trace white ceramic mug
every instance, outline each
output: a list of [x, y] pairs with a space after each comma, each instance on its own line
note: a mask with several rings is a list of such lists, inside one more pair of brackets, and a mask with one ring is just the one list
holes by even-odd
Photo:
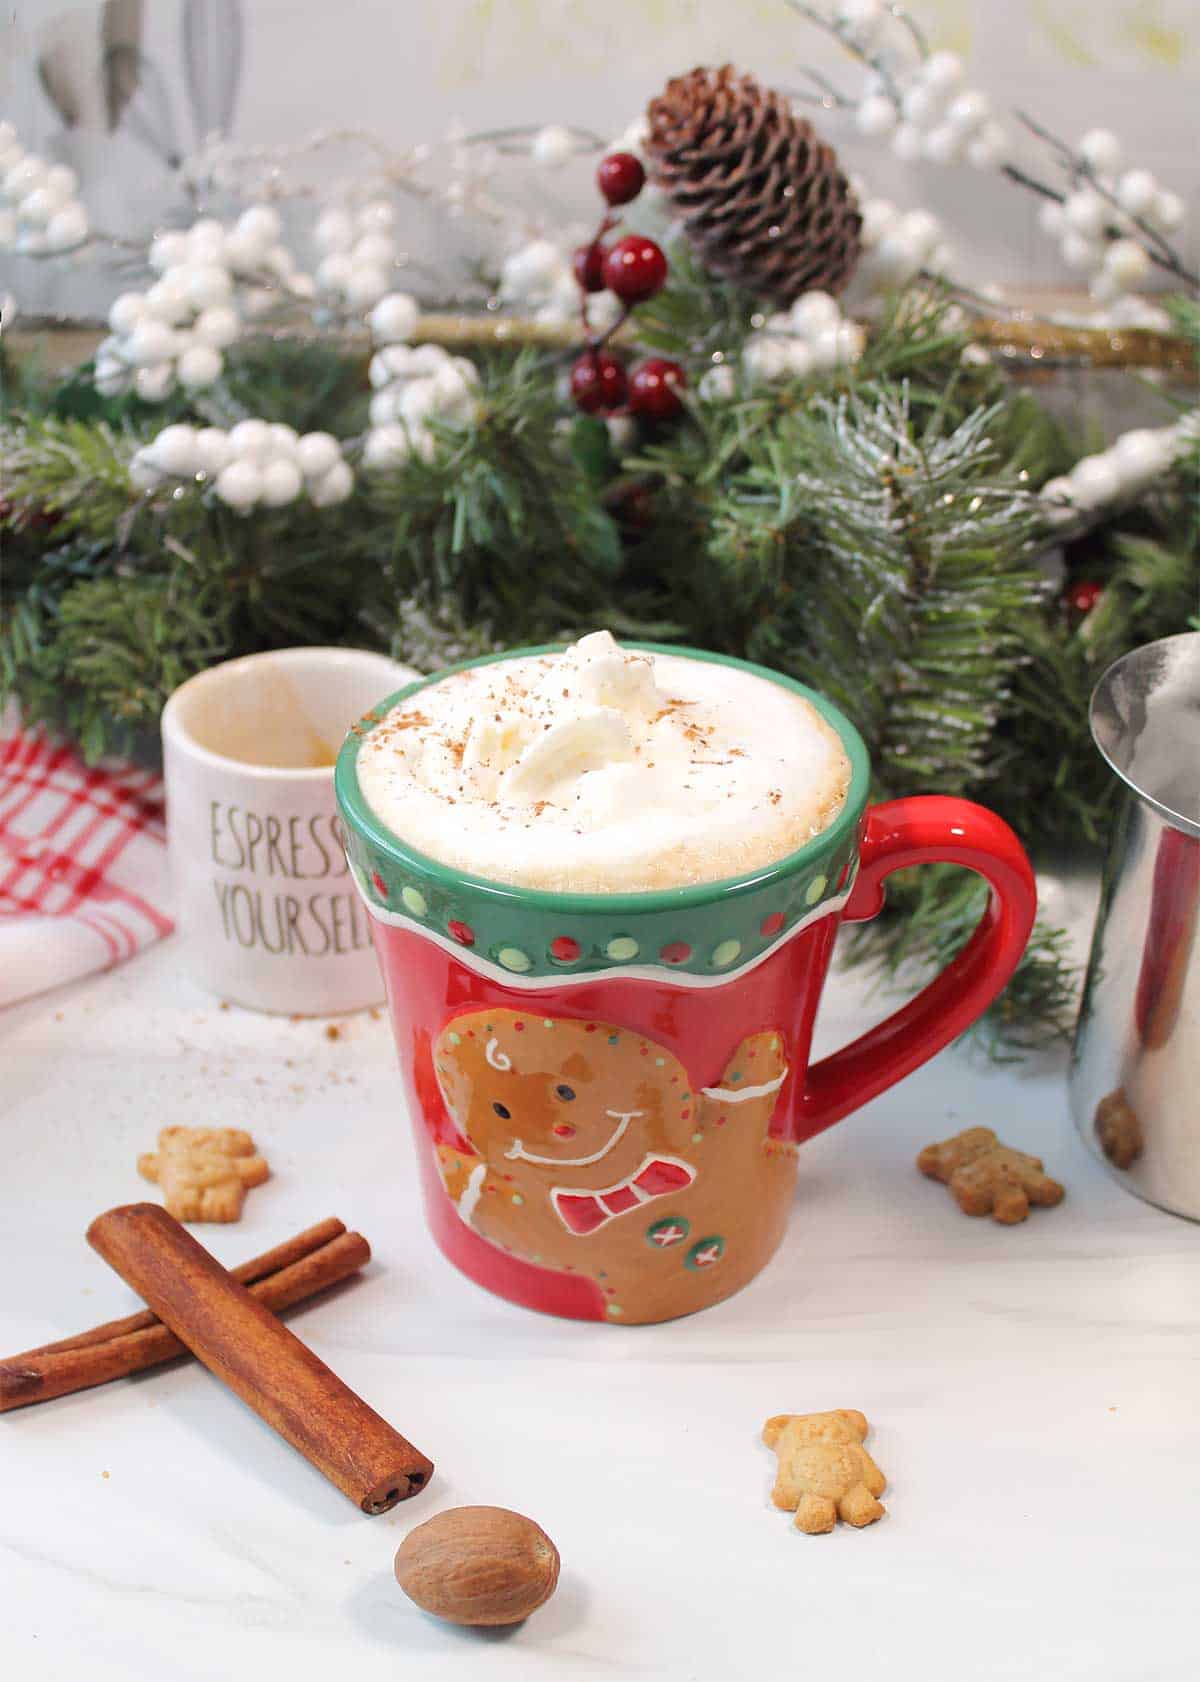
[[319, 1015], [355, 1011], [381, 1001], [384, 991], [365, 913], [348, 870], [333, 793], [333, 764], [346, 731], [375, 703], [418, 675], [377, 652], [334, 647], [297, 647], [248, 656], [217, 665], [183, 683], [170, 697], [162, 714], [170, 866], [186, 969], [198, 984], [222, 998], [260, 1011]]

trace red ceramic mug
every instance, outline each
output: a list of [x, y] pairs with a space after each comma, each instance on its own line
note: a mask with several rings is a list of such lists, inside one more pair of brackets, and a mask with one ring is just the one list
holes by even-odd
[[[371, 917], [413, 1118], [429, 1223], [444, 1255], [477, 1282], [519, 1304], [562, 1315], [625, 1324], [665, 1320], [715, 1303], [748, 1283], [778, 1247], [792, 1202], [799, 1146], [912, 1071], [967, 1028], [1003, 989], [1022, 953], [1035, 915], [1035, 880], [1022, 846], [1003, 820], [972, 802], [937, 796], [906, 798], [868, 808], [868, 754], [854, 726], [823, 697], [768, 669], [692, 650], [633, 645], [737, 666], [803, 694], [839, 734], [853, 770], [844, 810], [807, 846], [753, 875], [668, 891], [576, 895], [520, 888], [454, 871], [405, 845], [365, 804], [355, 770], [361, 740], [413, 685], [382, 703], [351, 734], [338, 759], [336, 785], [352, 868]], [[876, 916], [891, 871], [930, 861], [959, 863], [983, 875], [993, 891], [978, 928], [961, 954], [914, 999], [842, 1050], [809, 1065], [813, 1025], [839, 925]]]

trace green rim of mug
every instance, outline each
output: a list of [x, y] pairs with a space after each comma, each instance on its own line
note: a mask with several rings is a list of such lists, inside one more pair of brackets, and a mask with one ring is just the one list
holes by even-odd
[[835, 705], [802, 683], [764, 667], [726, 655], [660, 643], [628, 641], [623, 647], [734, 667], [804, 696], [839, 735], [852, 769], [844, 808], [828, 827], [801, 848], [753, 873], [680, 888], [609, 894], [563, 892], [523, 887], [460, 871], [410, 847], [384, 824], [366, 802], [357, 776], [357, 757], [363, 742], [397, 704], [455, 672], [508, 660], [560, 652], [567, 644], [548, 644], [511, 650], [454, 665], [388, 695], [351, 728], [335, 765], [335, 788], [354, 876], [370, 911], [384, 922], [408, 926], [460, 951], [464, 961], [508, 979], [563, 978], [632, 969], [718, 980], [736, 973], [845, 900], [856, 870], [862, 818], [869, 792], [870, 764], [860, 733]]

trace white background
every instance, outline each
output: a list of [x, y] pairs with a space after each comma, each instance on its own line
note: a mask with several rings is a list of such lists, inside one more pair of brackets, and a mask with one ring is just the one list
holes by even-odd
[[[181, 981], [171, 940], [106, 977], [0, 1012], [0, 1132], [6, 1152], [0, 1222], [0, 1349], [12, 1352], [134, 1308], [134, 1298], [83, 1242], [87, 1221], [107, 1205], [158, 1194], [137, 1179], [134, 1162], [165, 1122], [247, 1124], [275, 1170], [234, 1229], [201, 1229], [216, 1255], [236, 1263], [332, 1212], [368, 1234], [377, 1258], [362, 1279], [291, 1321], [341, 1375], [437, 1462], [429, 1490], [377, 1520], [365, 1518], [199, 1367], [186, 1365], [0, 1417], [0, 1589], [7, 1672], [28, 1682], [207, 1682], [224, 1677], [409, 1682], [786, 1682], [835, 1676], [841, 1682], [1194, 1682], [1200, 1266], [1197, 1228], [1129, 1197], [1088, 1157], [1069, 1124], [1060, 1061], [1002, 1072], [950, 1053], [804, 1149], [794, 1218], [781, 1254], [744, 1293], [694, 1318], [647, 1329], [554, 1321], [496, 1300], [452, 1271], [425, 1234], [387, 1022], [356, 1016], [332, 1042], [322, 1025], [220, 1010]], [[391, 1555], [409, 1529], [446, 1506], [493, 1502], [529, 1513], [554, 1537], [564, 1558], [560, 1590], [523, 1628], [489, 1635], [442, 1626], [415, 1610], [391, 1580]], [[890, 1480], [879, 1525], [805, 1538], [768, 1502], [774, 1459], [758, 1438], [771, 1413], [860, 1407], [872, 1424], [869, 1448]], [[1043, 1155], [1068, 1197], [1015, 1229], [968, 1218], [912, 1165], [921, 1145], [978, 1122]], [[825, 1000], [823, 1042], [841, 1043], [879, 1009], [842, 977]]]
[[[245, 53], [233, 133], [240, 142], [297, 141], [324, 125], [362, 124], [395, 144], [441, 140], [455, 119], [471, 130], [528, 122], [578, 122], [607, 138], [617, 135], [671, 74], [731, 59], [774, 85], [799, 90], [803, 65], [824, 68], [850, 91], [858, 85], [841, 51], [779, 0], [322, 0], [244, 0]], [[987, 89], [999, 109], [1021, 105], [1070, 138], [1099, 122], [1117, 129], [1132, 161], [1152, 169], [1196, 211], [1197, 75], [1200, 70], [1200, 11], [1193, 0], [915, 0], [914, 9], [934, 41], [964, 53], [971, 81]], [[51, 0], [5, 0], [0, 17], [0, 114], [14, 119], [28, 143], [61, 152], [81, 167], [98, 225], [142, 229], [173, 201], [148, 152], [126, 133], [106, 134], [99, 80], [99, 7]], [[904, 166], [853, 133], [848, 116], [815, 114], [851, 168], [862, 172], [871, 192], [934, 208], [951, 227], [964, 279], [1045, 285], [1075, 284], [1052, 243], [1036, 232], [1031, 195], [967, 167]], [[183, 91], [179, 22], [183, 0], [144, 0], [143, 47], [163, 77], [182, 142], [193, 143]], [[594, 216], [591, 163], [528, 182], [519, 194], [559, 227], [570, 211]], [[97, 288], [9, 258], [9, 277], [25, 307], [79, 307]], [[35, 59], [55, 44], [65, 57], [82, 126], [68, 135], [37, 84]], [[445, 222], [412, 215], [406, 229], [414, 257], [441, 257], [457, 237]], [[214, 21], [221, 17], [221, 0], [191, 0]], [[1045, 155], [1018, 142], [1018, 154], [1045, 167]], [[1194, 261], [1200, 242], [1194, 229], [1183, 241]]]

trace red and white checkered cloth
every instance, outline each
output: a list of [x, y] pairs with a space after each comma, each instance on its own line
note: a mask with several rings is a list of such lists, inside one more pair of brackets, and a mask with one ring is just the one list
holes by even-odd
[[159, 774], [113, 760], [89, 770], [68, 746], [40, 730], [20, 726], [11, 709], [0, 721], [0, 1006], [111, 966], [171, 931], [162, 781]]

